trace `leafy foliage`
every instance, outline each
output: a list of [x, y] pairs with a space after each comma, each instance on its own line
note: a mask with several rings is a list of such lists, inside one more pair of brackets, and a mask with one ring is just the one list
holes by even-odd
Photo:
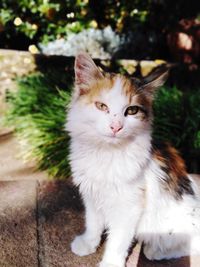
[[[98, 28], [102, 29], [109, 25], [116, 31], [126, 34], [126, 39], [127, 47], [124, 51], [129, 51], [133, 50], [133, 58], [141, 54], [140, 58], [155, 56], [159, 56], [158, 51], [163, 52], [163, 47], [166, 51], [166, 37], [168, 32], [174, 31], [174, 27], [178, 21], [184, 18], [190, 18], [194, 19], [199, 17], [199, 1], [193, 0], [189, 1], [178, 0], [174, 3], [172, 0], [166, 1], [162, 0], [158, 1], [152, 0], [103, 0], [99, 1], [93, 0], [29, 0], [20, 0], [16, 1], [8, 0], [0, 0], [0, 29], [1, 47], [5, 47], [21, 49], [27, 49], [29, 44], [45, 43], [67, 36], [69, 32], [79, 32], [89, 27]], [[13, 38], [19, 41], [13, 43]]]
[[19, 91], [12, 93], [8, 93], [7, 99], [10, 104], [10, 108], [6, 116], [7, 124], [14, 126], [23, 147], [24, 154], [24, 158], [29, 159], [29, 158], [37, 160], [38, 168], [42, 170], [48, 170], [49, 174], [53, 176], [64, 177], [69, 175], [69, 165], [67, 160], [69, 139], [64, 129], [64, 124], [66, 116], [65, 111], [70, 98], [70, 90], [62, 89], [58, 87], [41, 74], [33, 74], [29, 76], [18, 80]]
[[154, 123], [154, 136], [159, 139], [164, 141], [168, 140], [180, 151], [186, 162], [188, 167], [188, 171], [199, 172], [200, 170], [199, 164], [200, 152], [200, 110], [199, 106], [200, 100], [200, 90], [190, 90], [183, 93], [183, 92], [175, 87], [171, 88], [167, 87], [164, 87], [159, 90], [156, 98], [154, 104], [154, 112], [155, 116]]
[[53, 1], [33, 0], [29, 1], [25, 0], [13, 1], [2, 0], [0, 4], [0, 17], [1, 39], [5, 40], [6, 44], [9, 44], [9, 39], [10, 41], [18, 36], [22, 39], [20, 44], [23, 48], [23, 39], [27, 39], [29, 44], [32, 43], [36, 44], [39, 42], [47, 42], [61, 37], [66, 35], [68, 31], [78, 32], [90, 25], [91, 20], [90, 16], [84, 16], [83, 13], [86, 14], [88, 13], [88, 8], [87, 1], [82, 1], [78, 0], [74, 1], [70, 0], [64, 0], [66, 1], [58, 0]]

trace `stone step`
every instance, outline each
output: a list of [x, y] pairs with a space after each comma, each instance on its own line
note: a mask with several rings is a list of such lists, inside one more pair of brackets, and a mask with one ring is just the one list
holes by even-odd
[[[31, 180], [5, 181], [0, 181], [0, 267], [95, 267], [102, 255], [104, 245], [101, 246], [96, 253], [86, 257], [78, 257], [71, 253], [70, 248], [70, 244], [76, 234], [80, 233], [84, 230], [83, 207], [77, 190], [69, 179], [66, 181], [35, 181]], [[200, 257], [185, 257], [177, 260], [161, 261], [160, 262], [147, 260], [142, 253], [139, 244], [132, 251], [128, 259], [127, 267], [199, 267]]]

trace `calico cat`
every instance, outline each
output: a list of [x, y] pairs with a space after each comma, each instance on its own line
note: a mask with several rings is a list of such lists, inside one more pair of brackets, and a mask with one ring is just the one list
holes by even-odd
[[200, 254], [200, 190], [192, 177], [187, 174], [184, 163], [175, 149], [168, 144], [161, 144], [152, 139], [152, 103], [156, 89], [164, 83], [167, 77], [167, 72], [146, 81], [130, 78], [117, 74], [111, 74], [100, 71], [88, 54], [80, 53], [75, 59], [75, 86], [66, 124], [66, 128], [71, 137], [71, 146], [70, 159], [74, 184], [78, 186], [85, 206], [86, 228], [83, 234], [75, 238], [71, 245], [72, 252], [80, 256], [87, 255], [95, 252], [100, 242], [103, 230], [107, 230], [107, 240], [103, 257], [99, 267], [124, 267], [131, 242], [135, 239], [144, 244], [144, 253], [148, 259], [155, 260], [175, 258], [187, 255], [195, 255]]

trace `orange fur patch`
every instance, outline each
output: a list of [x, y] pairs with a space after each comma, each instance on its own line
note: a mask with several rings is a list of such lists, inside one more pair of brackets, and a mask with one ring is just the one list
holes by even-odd
[[[128, 97], [129, 101], [129, 104], [131, 104], [132, 97], [137, 94], [137, 89], [133, 82], [128, 78], [120, 74], [108, 73], [104, 73], [104, 76], [101, 78], [91, 80], [88, 87], [87, 92], [85, 95], [88, 101], [88, 102], [92, 102], [95, 97], [99, 95], [102, 90], [109, 90], [113, 88], [117, 79], [120, 79], [122, 88], [121, 87], [123, 93]], [[139, 102], [145, 102], [143, 101], [145, 100], [141, 101]]]
[[115, 81], [115, 76], [112, 76], [108, 74], [106, 74], [103, 78], [99, 79], [98, 79], [91, 81], [89, 89], [87, 94], [87, 98], [91, 101], [95, 98], [94, 97], [98, 96], [102, 90], [109, 90], [113, 88]]
[[177, 199], [181, 198], [184, 193], [189, 194], [194, 194], [193, 190], [191, 186], [191, 183], [187, 175], [185, 164], [183, 160], [178, 153], [177, 150], [166, 143], [162, 144], [155, 144], [154, 142], [153, 147], [153, 158], [157, 161], [161, 168], [165, 173], [166, 175], [166, 179], [164, 180], [165, 184], [165, 186], [168, 190], [174, 194]]

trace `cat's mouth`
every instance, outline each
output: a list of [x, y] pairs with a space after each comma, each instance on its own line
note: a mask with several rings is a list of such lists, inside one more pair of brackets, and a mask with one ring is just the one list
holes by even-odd
[[124, 139], [123, 137], [116, 134], [105, 134], [103, 135], [102, 136], [104, 141], [106, 142], [115, 144], [118, 143]]
[[107, 132], [97, 131], [99, 137], [99, 141], [102, 140], [104, 142], [118, 144], [116, 143], [120, 143], [130, 138], [130, 137], [127, 133], [127, 132], [123, 131], [125, 132], [119, 132], [115, 133]]
[[119, 135], [117, 134], [113, 134], [115, 133], [111, 134], [105, 134], [102, 136], [112, 139], [121, 139]]
[[107, 133], [101, 134], [101, 137], [103, 141], [108, 143], [115, 144], [119, 144], [119, 143], [121, 144], [125, 142], [125, 143], [131, 141], [132, 141], [135, 136], [135, 135], [133, 132], [131, 135], [126, 132], [122, 132], [124, 133], [117, 133], [115, 134], [111, 133]]

